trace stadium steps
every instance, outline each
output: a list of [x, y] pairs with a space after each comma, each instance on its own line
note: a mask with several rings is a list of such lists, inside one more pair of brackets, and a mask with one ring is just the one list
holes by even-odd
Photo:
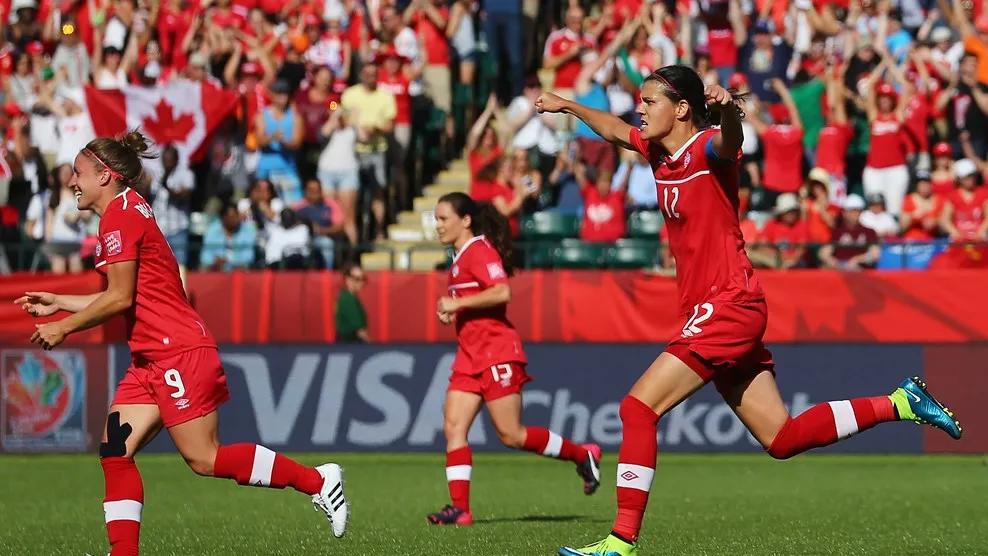
[[394, 269], [399, 270], [433, 271], [447, 260], [447, 252], [437, 241], [434, 229], [434, 208], [440, 196], [454, 192], [468, 192], [470, 181], [469, 167], [466, 160], [461, 159], [452, 162], [448, 170], [442, 172], [436, 177], [436, 182], [423, 188], [423, 195], [413, 200], [413, 210], [399, 213], [395, 223], [387, 227], [387, 239], [377, 244], [374, 250], [361, 256], [361, 263], [364, 268], [370, 270]]

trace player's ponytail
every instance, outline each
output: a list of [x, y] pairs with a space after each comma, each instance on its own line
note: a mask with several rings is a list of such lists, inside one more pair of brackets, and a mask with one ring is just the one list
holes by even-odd
[[[691, 109], [693, 122], [699, 128], [705, 128], [718, 123], [720, 106], [708, 107], [705, 95], [705, 84], [696, 71], [685, 65], [672, 65], [655, 70], [644, 80], [658, 83], [664, 95], [676, 102], [684, 100], [688, 103]], [[735, 87], [728, 90], [732, 97], [732, 106], [743, 120], [745, 116], [743, 105], [750, 93], [740, 93]]]
[[455, 192], [444, 195], [438, 199], [440, 203], [448, 203], [459, 217], [463, 218], [470, 217], [469, 229], [474, 236], [483, 235], [492, 245], [501, 257], [503, 267], [508, 277], [514, 274], [514, 256], [512, 242], [512, 234], [508, 220], [490, 203], [476, 201], [466, 194], [461, 192]]
[[104, 168], [123, 186], [138, 189], [145, 189], [151, 179], [144, 171], [142, 160], [156, 157], [156, 153], [150, 152], [148, 139], [136, 129], [118, 138], [97, 138], [90, 141], [82, 151], [99, 168]]

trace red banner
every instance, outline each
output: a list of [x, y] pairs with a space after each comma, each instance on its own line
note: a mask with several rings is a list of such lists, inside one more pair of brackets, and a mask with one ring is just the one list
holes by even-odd
[[[959, 343], [988, 340], [988, 272], [976, 270], [847, 273], [822, 271], [759, 272], [770, 302], [770, 318], [765, 340], [771, 342]], [[633, 272], [559, 271], [529, 271], [512, 278], [513, 299], [508, 314], [527, 342], [667, 342], [683, 325], [686, 317], [676, 314], [678, 299], [674, 280]], [[249, 272], [189, 274], [187, 286], [190, 298], [220, 343], [284, 343], [333, 342], [334, 336], [334, 308], [343, 279], [335, 272]], [[454, 342], [453, 329], [436, 322], [435, 300], [445, 292], [446, 276], [441, 273], [375, 272], [359, 296], [366, 307], [374, 342], [395, 343]], [[21, 275], [0, 281], [0, 296], [11, 301], [27, 289], [71, 293], [96, 292], [102, 281], [95, 275], [64, 277]], [[0, 342], [25, 343], [39, 319], [31, 319], [9, 302], [0, 309]], [[99, 343], [122, 340], [120, 322], [76, 337], [74, 342]]]

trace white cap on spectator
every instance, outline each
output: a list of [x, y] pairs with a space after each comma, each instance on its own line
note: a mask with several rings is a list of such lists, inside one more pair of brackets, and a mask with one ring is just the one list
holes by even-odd
[[864, 199], [859, 195], [855, 194], [851, 194], [846, 196], [842, 204], [842, 208], [845, 210], [864, 210], [866, 206]]
[[209, 60], [206, 54], [205, 54], [200, 51], [197, 51], [190, 55], [188, 61], [188, 65], [194, 67], [207, 68], [209, 65]]
[[11, 11], [15, 12], [21, 9], [29, 8], [33, 9], [37, 9], [37, 0], [13, 0], [11, 7]]
[[830, 175], [825, 169], [818, 167], [811, 169], [808, 175], [808, 181], [813, 182], [818, 182], [825, 185], [830, 186]]
[[162, 68], [159, 62], [155, 61], [152, 61], [145, 65], [144, 72], [144, 77], [151, 79], [157, 79], [161, 76], [162, 72]]
[[323, 14], [324, 21], [331, 21], [335, 20], [338, 21], [342, 20], [345, 14], [345, 10], [341, 4], [329, 4], [325, 6]]
[[930, 35], [930, 39], [934, 42], [941, 42], [951, 40], [952, 36], [953, 36], [951, 31], [948, 27], [944, 26], [939, 26], [932, 30]]
[[795, 193], [784, 193], [778, 196], [775, 203], [774, 211], [777, 215], [786, 213], [792, 211], [798, 211], [800, 208], [800, 203]]
[[953, 169], [957, 178], [963, 178], [978, 174], [978, 169], [974, 162], [965, 158], [954, 162]]
[[59, 92], [59, 96], [64, 100], [70, 101], [81, 108], [86, 108], [86, 103], [84, 90], [80, 87], [62, 87]]

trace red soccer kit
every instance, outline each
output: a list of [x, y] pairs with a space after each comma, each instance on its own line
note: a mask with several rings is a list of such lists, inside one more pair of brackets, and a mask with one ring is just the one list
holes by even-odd
[[954, 227], [960, 232], [963, 240], [972, 240], [983, 239], [976, 235], [986, 216], [984, 209], [985, 203], [988, 199], [988, 191], [984, 188], [979, 188], [967, 193], [969, 197], [965, 197], [963, 192], [957, 189], [947, 196], [947, 201], [951, 203], [953, 209], [952, 218]]
[[[523, 384], [531, 380], [524, 368], [527, 361], [519, 335], [506, 316], [506, 304], [490, 308], [461, 310], [456, 316], [456, 326], [458, 349], [453, 365], [449, 389], [481, 394], [487, 402], [519, 391]], [[450, 296], [457, 298], [475, 295], [491, 287], [508, 281], [500, 256], [491, 243], [483, 236], [475, 236], [463, 245], [454, 258], [448, 274], [448, 290]]]
[[664, 214], [670, 249], [676, 261], [680, 311], [684, 324], [681, 332], [667, 345], [666, 350], [687, 364], [704, 380], [713, 379], [722, 392], [755, 373], [775, 367], [771, 354], [763, 345], [762, 338], [767, 322], [767, 308], [764, 294], [744, 250], [744, 241], [738, 220], [740, 152], [734, 160], [722, 160], [712, 151], [712, 139], [721, 131], [715, 127], [698, 132], [672, 156], [665, 155], [660, 146], [643, 140], [637, 128], [631, 129], [629, 143], [649, 161], [655, 175], [659, 205]]
[[165, 427], [170, 427], [210, 413], [230, 398], [215, 341], [187, 300], [180, 277], [177, 262], [156, 222], [150, 206], [138, 193], [127, 188], [111, 201], [101, 218], [96, 254], [96, 270], [105, 275], [108, 265], [126, 261], [137, 261], [136, 301], [125, 314], [128, 341], [134, 361], [119, 384], [112, 404], [158, 404]]
[[906, 148], [902, 135], [902, 125], [894, 114], [878, 114], [870, 124], [871, 139], [866, 164], [870, 168], [880, 169], [906, 165]]
[[846, 173], [846, 156], [849, 144], [853, 136], [853, 130], [848, 124], [827, 124], [819, 133], [817, 152], [817, 166], [826, 170], [833, 176], [844, 177]]
[[764, 171], [762, 180], [764, 188], [777, 192], [797, 192], [802, 184], [801, 168], [803, 155], [803, 129], [789, 125], [773, 125], [768, 127], [761, 138], [765, 154]]

